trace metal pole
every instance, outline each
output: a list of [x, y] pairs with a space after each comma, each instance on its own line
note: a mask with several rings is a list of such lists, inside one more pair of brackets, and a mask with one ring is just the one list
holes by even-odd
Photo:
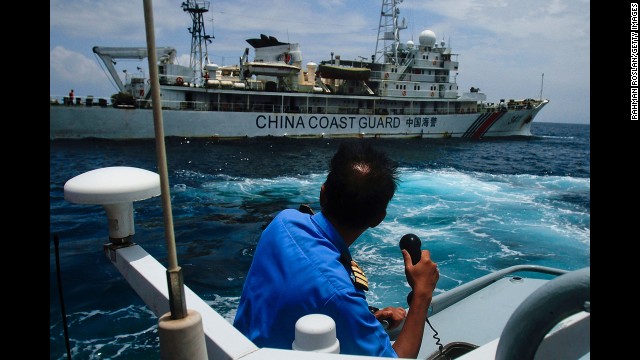
[[143, 3], [150, 75], [156, 146], [156, 153], [159, 170], [165, 229], [165, 237], [167, 245], [169, 265], [166, 272], [167, 277], [170, 312], [160, 317], [158, 325], [158, 332], [160, 340], [160, 359], [165, 360], [203, 360], [208, 358], [201, 316], [196, 310], [187, 311], [182, 272], [177, 263], [177, 259], [172, 217], [163, 127], [157, 59], [154, 30], [153, 13], [151, 0], [144, 0]]
[[165, 238], [167, 246], [169, 265], [167, 269], [167, 277], [169, 292], [169, 302], [172, 320], [182, 319], [187, 316], [187, 310], [183, 284], [183, 278], [181, 269], [178, 265], [176, 251], [171, 207], [164, 135], [158, 72], [152, 7], [151, 0], [144, 0], [143, 3], [147, 46], [148, 50], [148, 62], [150, 74], [152, 100], [156, 146], [156, 153], [159, 170], [165, 230]]

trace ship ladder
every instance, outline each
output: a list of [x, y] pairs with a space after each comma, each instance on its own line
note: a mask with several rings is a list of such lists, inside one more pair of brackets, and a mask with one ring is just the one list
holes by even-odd
[[363, 80], [362, 83], [363, 88], [366, 90], [369, 95], [374, 95], [374, 93], [372, 89], [367, 85], [366, 81]]
[[317, 77], [316, 80], [316, 85], [317, 85], [322, 88], [325, 93], [331, 93], [332, 91], [322, 82], [322, 78], [321, 77]]
[[292, 85], [291, 80], [285, 77], [278, 77], [280, 81], [280, 85], [281, 85], [283, 91], [292, 91]]
[[412, 57], [404, 66], [400, 67], [398, 73], [399, 71], [400, 75], [398, 79], [398, 81], [403, 81], [406, 76], [407, 72], [407, 69], [413, 65], [414, 61], [414, 60]]

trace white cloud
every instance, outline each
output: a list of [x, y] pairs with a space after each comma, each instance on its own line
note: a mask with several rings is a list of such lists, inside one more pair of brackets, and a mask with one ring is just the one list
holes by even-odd
[[96, 84], [103, 81], [103, 79], [96, 79], [96, 74], [102, 72], [94, 60], [88, 58], [83, 55], [76, 52], [70, 51], [61, 46], [55, 46], [50, 52], [50, 72], [51, 76], [64, 81], [73, 82], [75, 81]]

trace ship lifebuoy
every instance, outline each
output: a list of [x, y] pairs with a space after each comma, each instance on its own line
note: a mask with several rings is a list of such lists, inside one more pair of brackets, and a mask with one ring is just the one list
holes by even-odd
[[290, 54], [285, 52], [283, 55], [284, 55], [284, 62], [287, 64], [291, 64], [291, 56]]
[[436, 65], [436, 60], [433, 60], [432, 64], [435, 65]]
[[434, 96], [434, 92], [433, 91], [429, 94], [433, 97]]
[[184, 83], [184, 81], [182, 77], [177, 77], [176, 80], [176, 84], [179, 85], [183, 85]]
[[403, 90], [402, 93], [403, 96], [406, 96], [406, 90]]
[[388, 72], [384, 74], [384, 79], [388, 79], [389, 75], [389, 73]]

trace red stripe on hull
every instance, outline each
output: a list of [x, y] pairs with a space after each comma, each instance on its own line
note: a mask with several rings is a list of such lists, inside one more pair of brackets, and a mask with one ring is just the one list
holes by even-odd
[[497, 119], [505, 112], [494, 112], [493, 114], [486, 119], [480, 127], [476, 130], [472, 136], [472, 138], [477, 139], [481, 138], [482, 135], [487, 131], [490, 126], [494, 124]]

